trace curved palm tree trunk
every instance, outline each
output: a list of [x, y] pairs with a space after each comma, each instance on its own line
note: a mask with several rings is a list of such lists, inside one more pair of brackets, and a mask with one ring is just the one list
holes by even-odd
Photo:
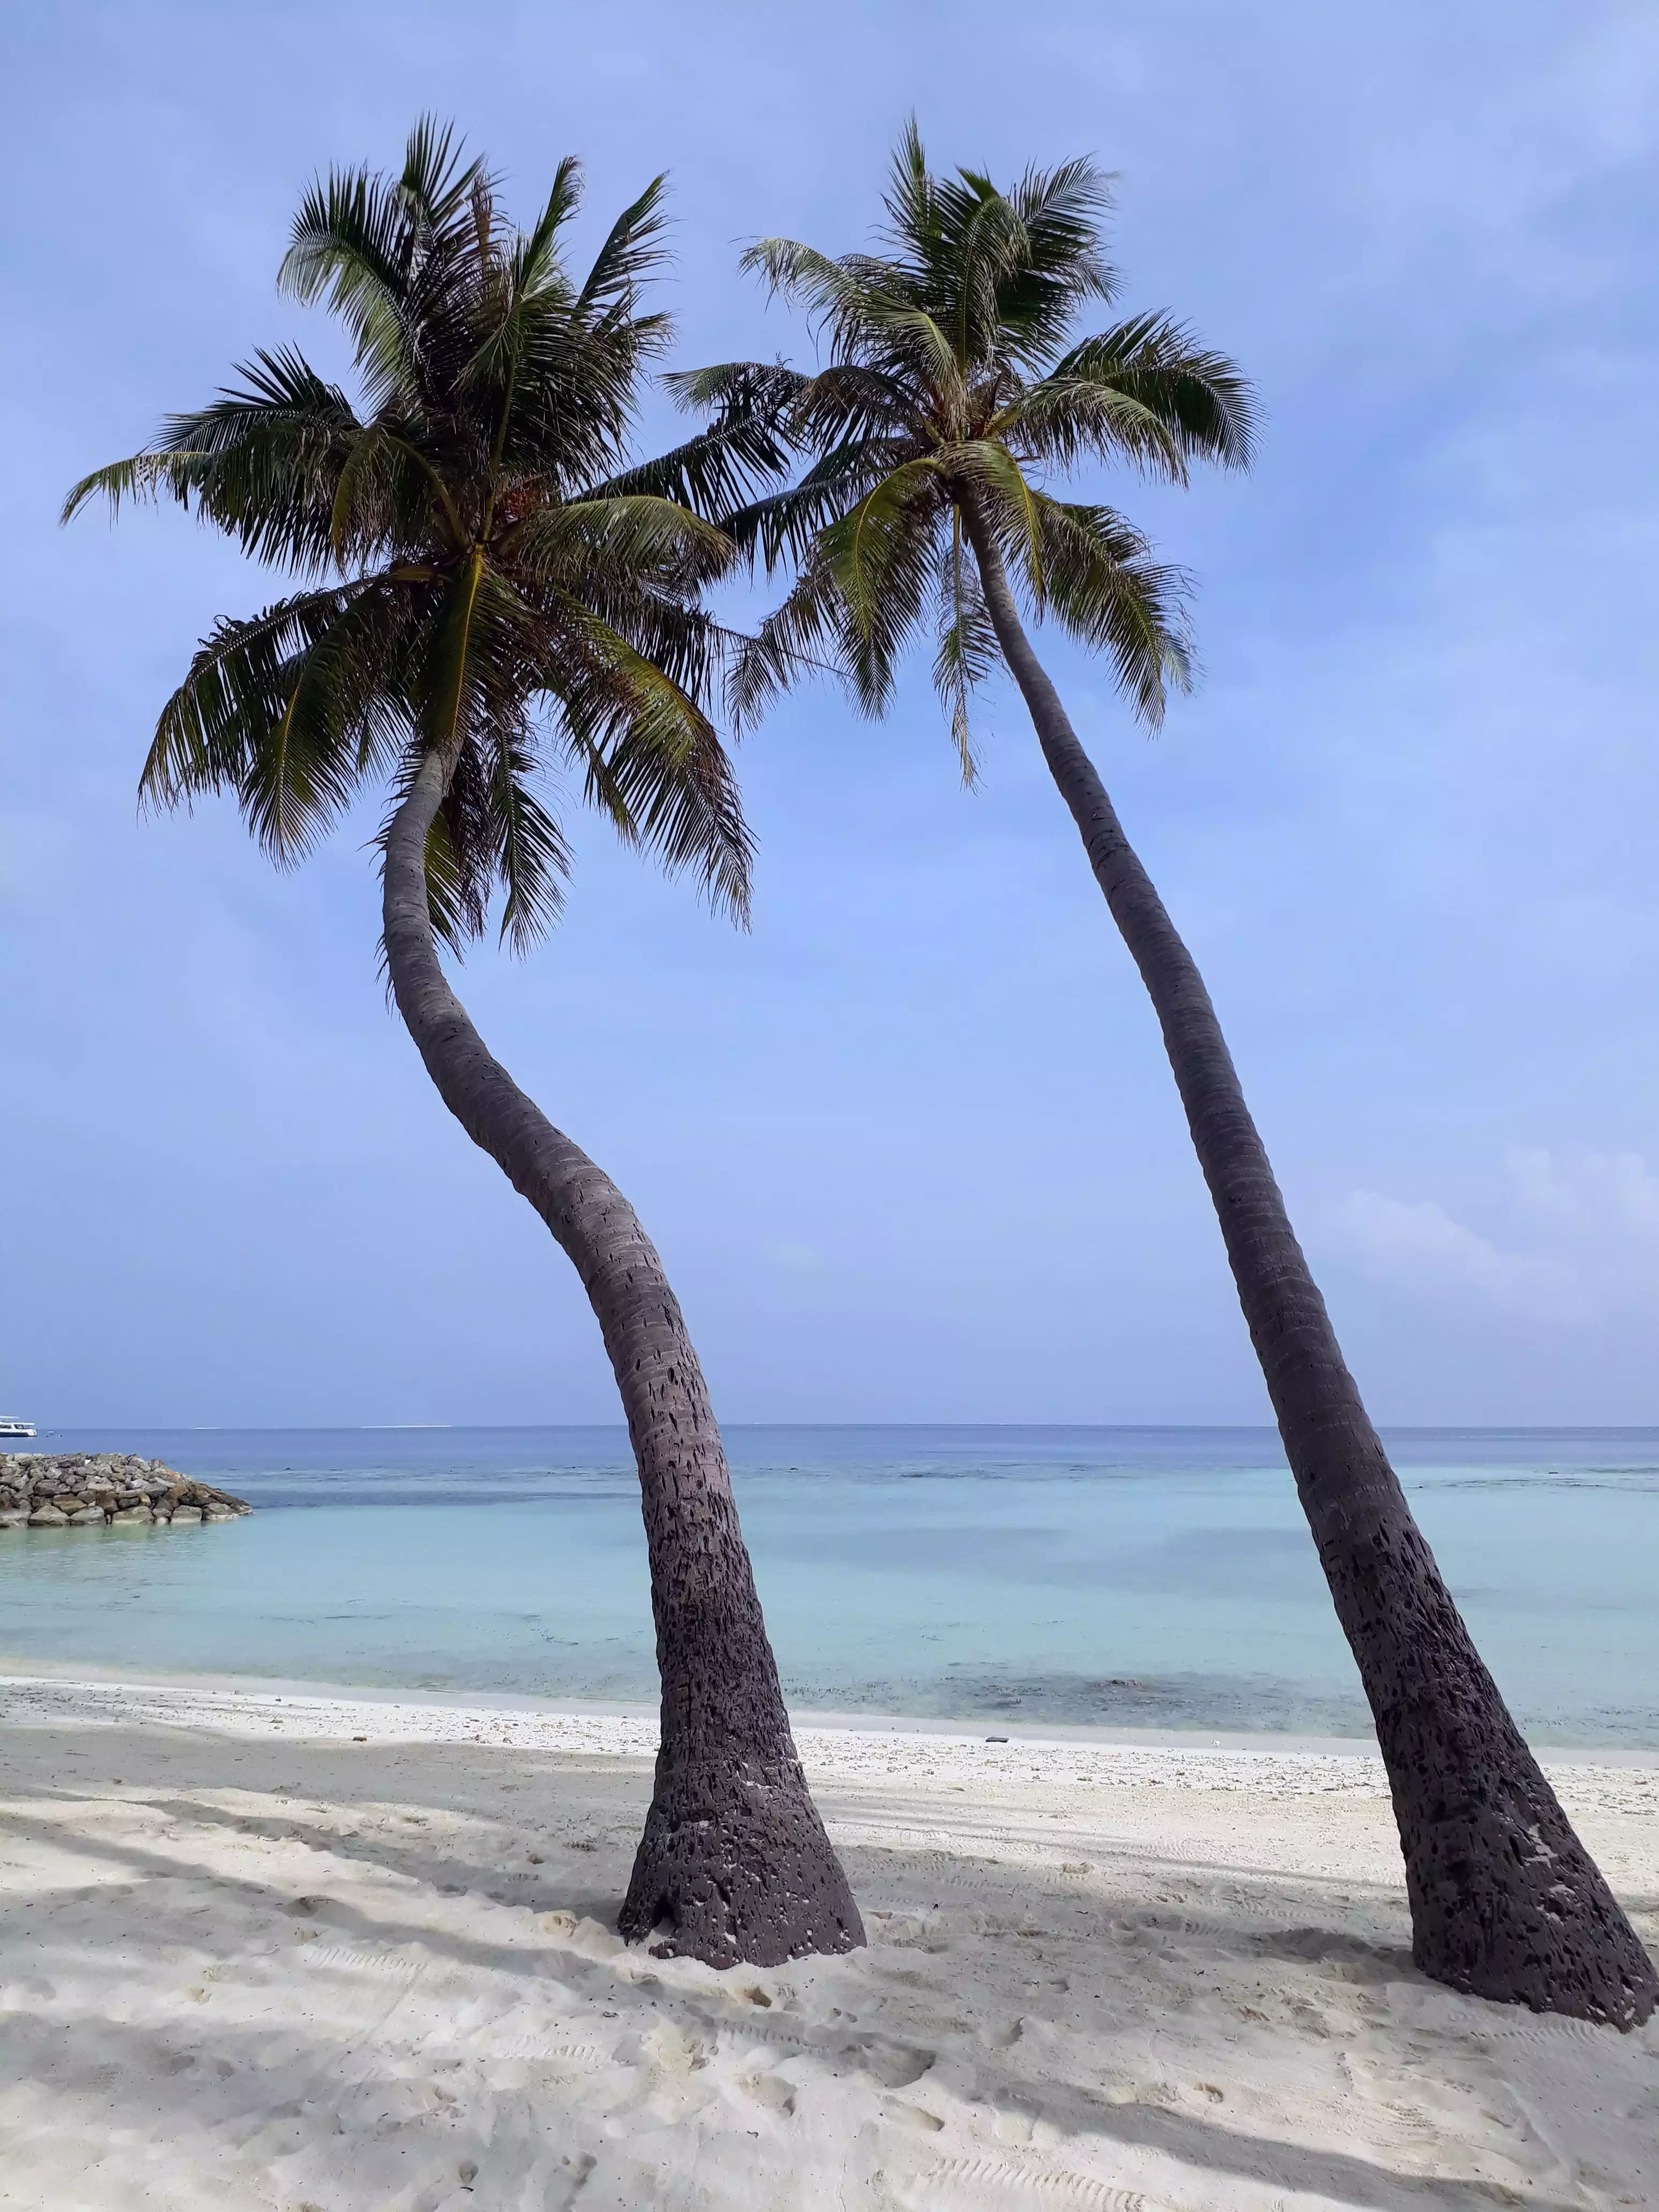
[[663, 1931], [662, 1954], [690, 1954], [714, 1966], [774, 1963], [813, 1952], [845, 1952], [866, 1941], [859, 1911], [809, 1794], [794, 1746], [703, 1375], [659, 1256], [621, 1192], [568, 1137], [552, 1126], [490, 1054], [447, 981], [436, 955], [424, 877], [427, 836], [442, 799], [450, 765], [431, 752], [389, 826], [384, 869], [384, 939], [395, 1002], [446, 1105], [538, 1212], [576, 1267], [599, 1322], [624, 1407], [641, 1480], [661, 1684], [661, 1735], [653, 1796], [618, 1924], [629, 1942]]
[[1418, 1966], [1455, 1989], [1630, 2027], [1647, 2018], [1659, 1996], [1656, 1969], [1543, 1777], [1472, 1642], [1364, 1409], [1297, 1239], [1201, 976], [1143, 866], [1024, 630], [998, 550], [979, 517], [965, 510], [993, 627], [1030, 711], [1050, 770], [1078, 825], [1097, 881], [1152, 1000], [1299, 1495], [1374, 1717], [1402, 1844]]

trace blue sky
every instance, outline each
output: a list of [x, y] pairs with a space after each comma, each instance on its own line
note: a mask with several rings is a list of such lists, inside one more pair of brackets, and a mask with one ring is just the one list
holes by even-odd
[[[734, 267], [742, 240], [781, 230], [841, 251], [866, 233], [891, 139], [913, 106], [934, 161], [1017, 169], [1089, 151], [1121, 176], [1115, 242], [1130, 306], [1171, 306], [1255, 375], [1268, 416], [1257, 471], [1176, 494], [1110, 489], [1197, 577], [1202, 683], [1149, 742], [1084, 656], [1044, 641], [1075, 718], [1207, 975], [1293, 1211], [1373, 1411], [1389, 1421], [1659, 1421], [1659, 991], [1654, 592], [1659, 17], [1649, 5], [1079, 4], [744, 7], [301, 4], [270, 9], [22, 3], [0, 29], [8, 166], [3, 743], [3, 1405], [51, 1421], [295, 1422], [611, 1419], [613, 1393], [575, 1279], [538, 1224], [437, 1104], [375, 976], [375, 880], [358, 823], [295, 876], [273, 875], [226, 805], [139, 823], [133, 785], [157, 707], [214, 617], [259, 605], [268, 581], [176, 514], [55, 525], [68, 483], [209, 395], [252, 347], [294, 336], [331, 368], [337, 342], [272, 286], [296, 196], [329, 161], [392, 163], [421, 108], [452, 114], [529, 211], [567, 149], [587, 164], [589, 237], [659, 167], [673, 174], [681, 362], [805, 346]], [[964, 795], [921, 665], [886, 723], [860, 726], [833, 694], [789, 702], [744, 746], [741, 771], [762, 853], [754, 933], [740, 937], [583, 820], [568, 921], [526, 964], [480, 951], [461, 988], [499, 1055], [629, 1191], [665, 1254], [726, 1419], [1256, 1421], [1266, 1407], [1153, 1024], [1012, 695], [985, 702], [983, 787]]]

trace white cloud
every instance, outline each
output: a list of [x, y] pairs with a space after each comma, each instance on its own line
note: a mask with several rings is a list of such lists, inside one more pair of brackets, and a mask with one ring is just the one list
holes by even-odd
[[1571, 1268], [1547, 1257], [1504, 1249], [1450, 1215], [1433, 1200], [1407, 1201], [1363, 1188], [1352, 1194], [1340, 1210], [1339, 1221], [1345, 1240], [1368, 1270], [1377, 1277], [1427, 1294], [1474, 1291], [1506, 1309], [1547, 1319], [1579, 1318], [1585, 1309], [1583, 1288]]
[[1559, 1163], [1547, 1148], [1516, 1146], [1510, 1151], [1507, 1164], [1523, 1205], [1538, 1216], [1596, 1226], [1616, 1234], [1621, 1232], [1638, 1243], [1659, 1239], [1659, 1180], [1640, 1155], [1582, 1152]]
[[1587, 1152], [1559, 1156], [1543, 1147], [1516, 1146], [1505, 1158], [1509, 1189], [1490, 1211], [1499, 1217], [1493, 1235], [1474, 1228], [1432, 1199], [1403, 1200], [1366, 1188], [1354, 1191], [1336, 1212], [1339, 1240], [1371, 1275], [1431, 1298], [1474, 1294], [1503, 1310], [1551, 1322], [1593, 1322], [1617, 1310], [1659, 1302], [1659, 1179], [1639, 1155]]

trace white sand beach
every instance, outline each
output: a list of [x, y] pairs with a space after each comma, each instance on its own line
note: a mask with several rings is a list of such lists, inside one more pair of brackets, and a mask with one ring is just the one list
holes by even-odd
[[[0, 1690], [0, 2206], [280, 2212], [611, 2212], [611, 2208], [871, 2208], [871, 2212], [1199, 2212], [1199, 2208], [1613, 2207], [1659, 2204], [1659, 2025], [1628, 2037], [1455, 1996], [1413, 1971], [1399, 1861], [1379, 1765], [1352, 1752], [1015, 1739], [802, 1726], [800, 1748], [870, 1925], [866, 1952], [728, 1976], [623, 1948], [611, 1929], [647, 1796], [653, 1729], [645, 1718], [238, 1689], [9, 1678]], [[1659, 1771], [1589, 1755], [1552, 1765], [1558, 1788], [1648, 1941], [1659, 1939]]]

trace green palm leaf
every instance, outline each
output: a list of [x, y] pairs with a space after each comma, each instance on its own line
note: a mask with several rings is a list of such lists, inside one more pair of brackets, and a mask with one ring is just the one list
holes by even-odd
[[815, 549], [785, 599], [764, 618], [754, 633], [739, 641], [732, 655], [726, 675], [726, 702], [736, 728], [757, 720], [764, 708], [803, 674], [827, 672], [846, 680], [848, 672], [842, 654], [845, 628], [844, 608], [826, 562]]
[[971, 735], [971, 700], [973, 692], [991, 677], [998, 663], [999, 649], [983, 595], [963, 542], [960, 515], [954, 515], [950, 542], [942, 550], [940, 585], [940, 629], [933, 671], [934, 684], [949, 711], [952, 738], [957, 745], [963, 784], [971, 788], [977, 780], [977, 765]]
[[584, 771], [589, 799], [608, 814], [623, 841], [650, 849], [670, 872], [690, 871], [699, 877], [713, 902], [742, 921], [748, 918], [752, 849], [731, 767], [709, 718], [689, 693], [615, 629], [573, 603], [565, 611], [569, 647], [562, 699], [562, 731], [573, 756]]
[[372, 580], [280, 601], [252, 620], [222, 623], [195, 655], [185, 680], [164, 707], [141, 779], [142, 801], [169, 807], [215, 790], [234, 789], [254, 835], [273, 859], [286, 865], [296, 860], [347, 804], [362, 775], [386, 763], [395, 741], [385, 686], [403, 645], [409, 613], [399, 594]]
[[1120, 684], [1141, 719], [1152, 728], [1162, 723], [1168, 690], [1189, 688], [1192, 664], [1186, 617], [1190, 586], [1183, 571], [1152, 561], [1146, 540], [1109, 507], [1057, 502], [1039, 493], [1034, 499], [1034, 518], [1046, 586], [1045, 610], [1081, 642], [1105, 651], [1115, 665]]
[[1188, 460], [1201, 459], [1238, 468], [1249, 465], [1256, 429], [1256, 403], [1248, 384], [1228, 358], [1196, 344], [1184, 326], [1163, 315], [1147, 313], [1073, 347], [1007, 410], [1010, 427], [1033, 453], [1069, 466], [1086, 453], [1105, 459], [1124, 457], [1177, 480], [1184, 480]]
[[657, 495], [633, 494], [568, 501], [533, 514], [503, 539], [514, 562], [529, 571], [562, 580], [593, 569], [600, 579], [622, 568], [637, 584], [649, 578], [669, 588], [687, 588], [716, 579], [730, 567], [736, 550], [726, 534], [680, 503]]

